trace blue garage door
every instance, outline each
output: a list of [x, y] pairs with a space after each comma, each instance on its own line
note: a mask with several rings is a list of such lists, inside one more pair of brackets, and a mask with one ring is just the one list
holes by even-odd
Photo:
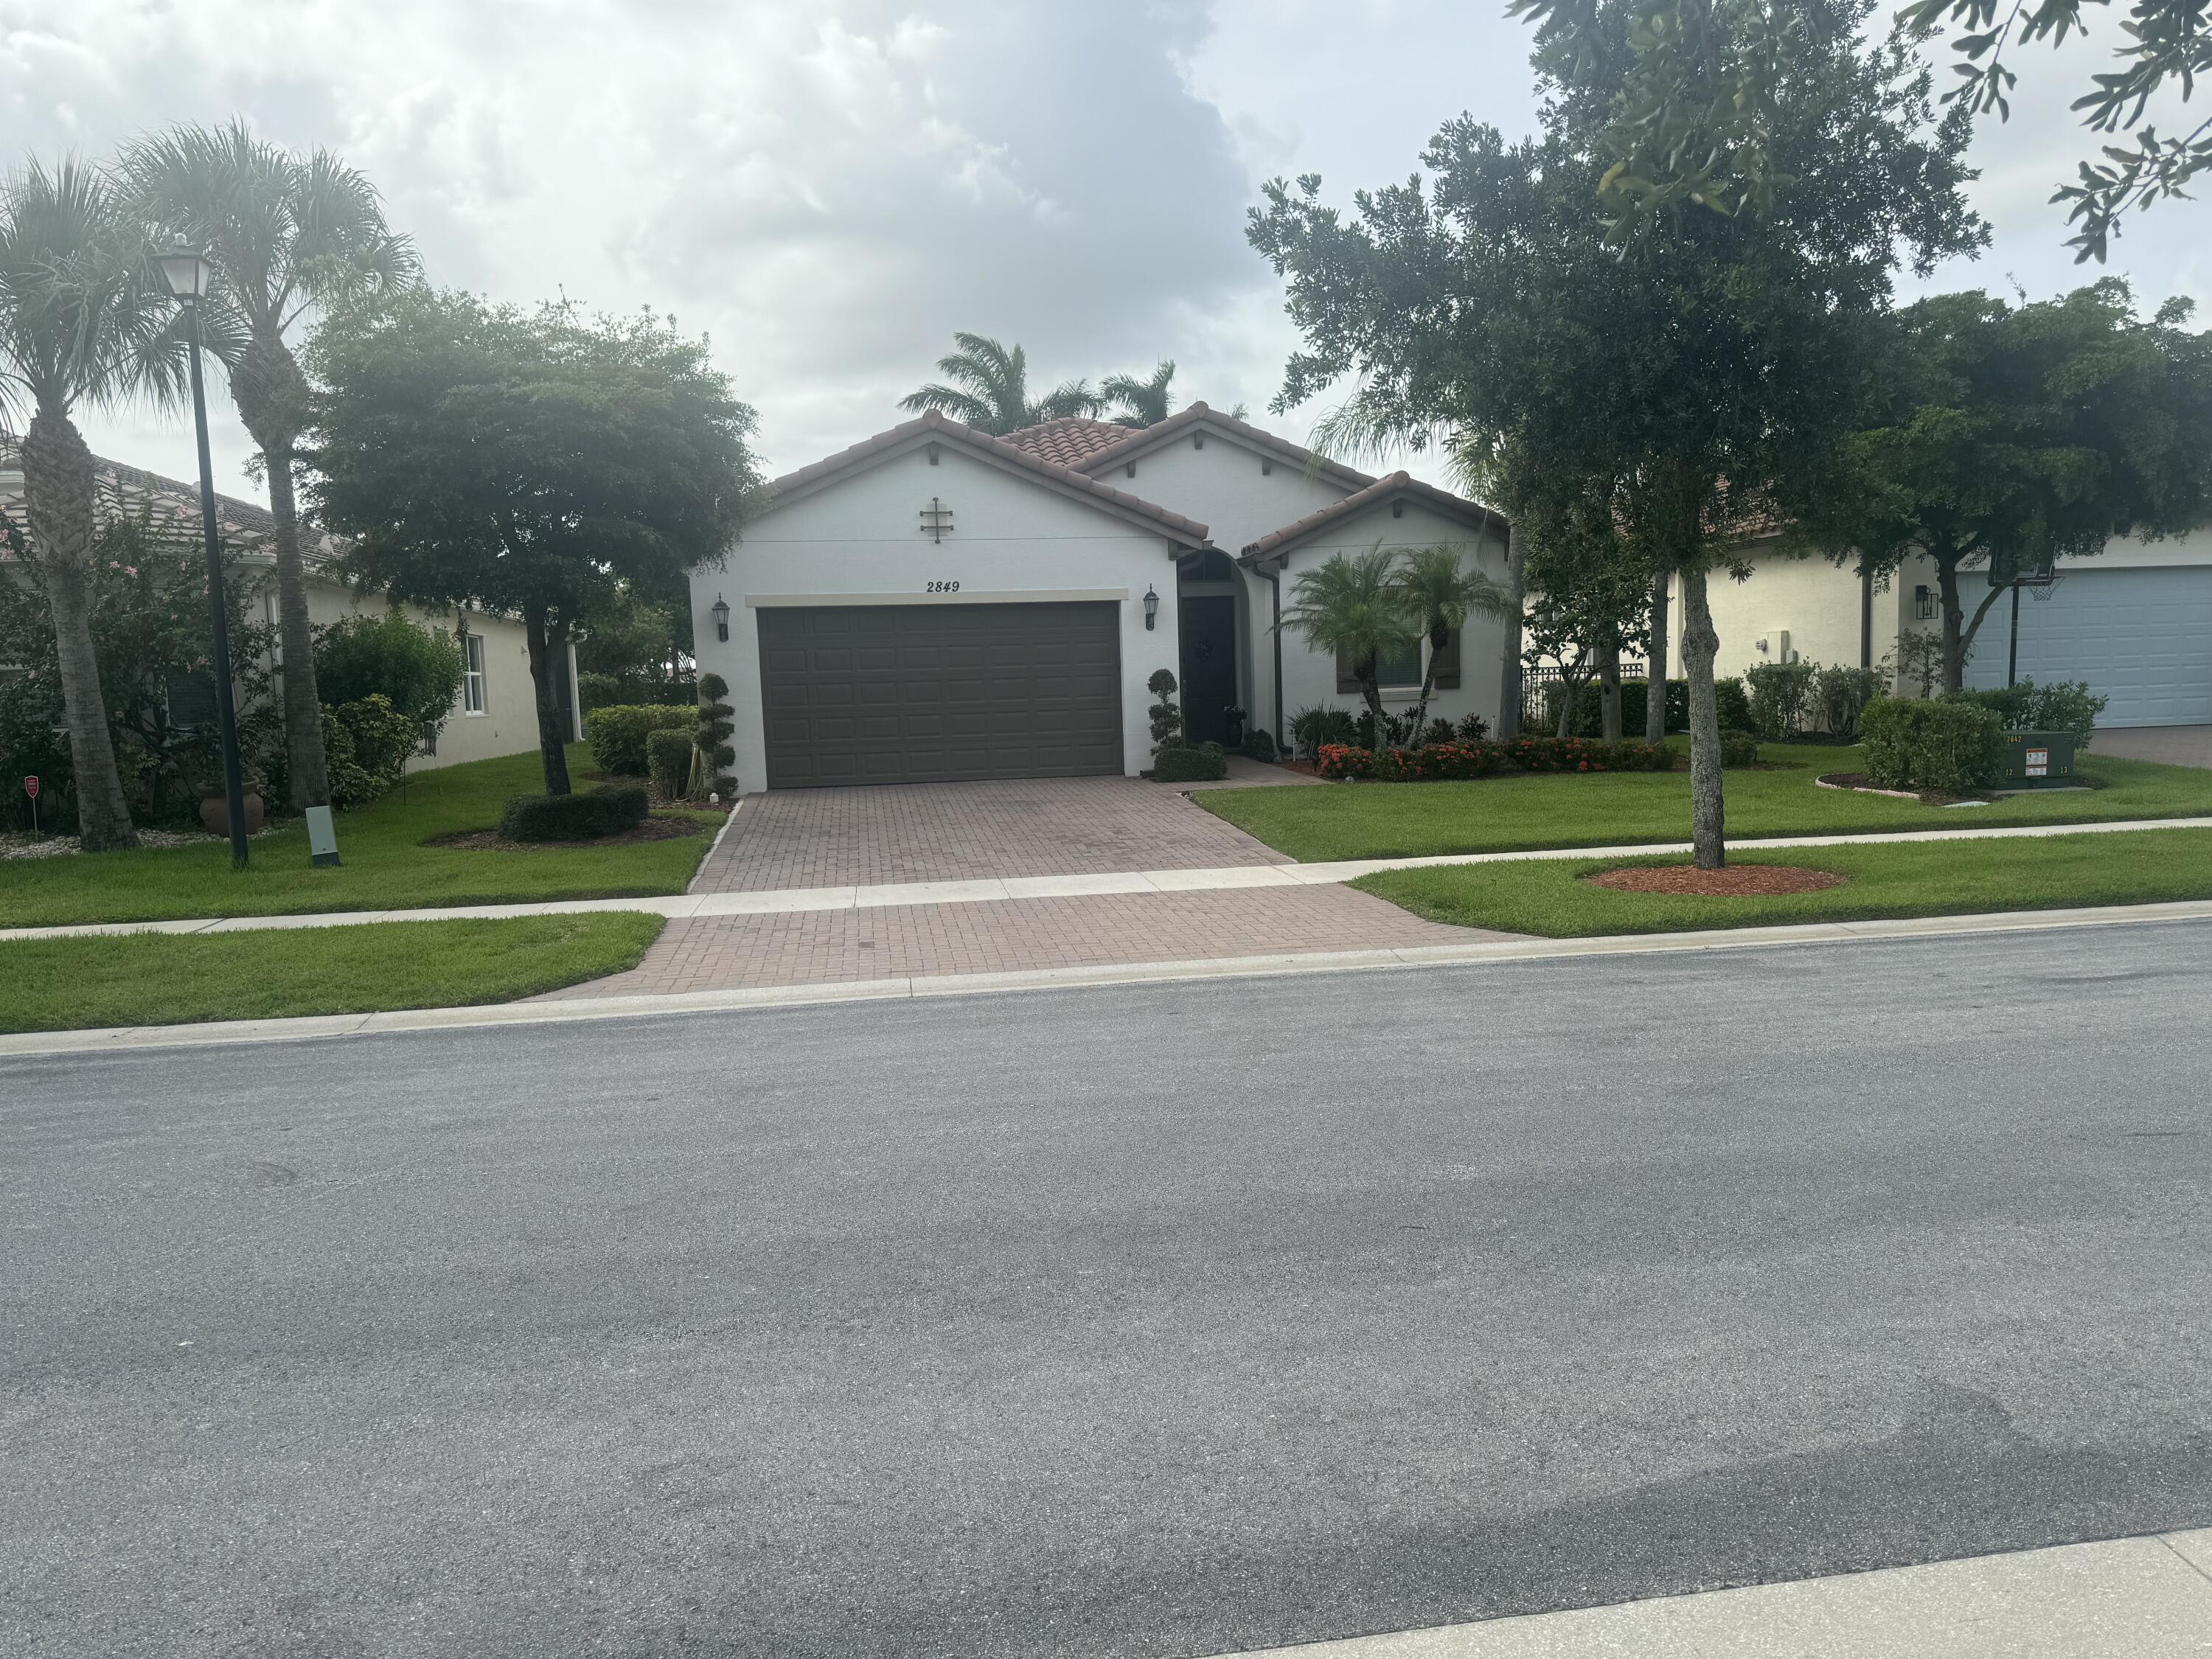
[[[2212, 565], [2185, 568], [2070, 570], [2046, 600], [2024, 592], [2020, 604], [2018, 671], [2022, 678], [2084, 681], [2110, 700], [2100, 724], [2114, 727], [2212, 723]], [[1966, 684], [1978, 689], [2005, 684], [2009, 623], [2007, 598], [2000, 598], [1980, 629], [1966, 673]]]

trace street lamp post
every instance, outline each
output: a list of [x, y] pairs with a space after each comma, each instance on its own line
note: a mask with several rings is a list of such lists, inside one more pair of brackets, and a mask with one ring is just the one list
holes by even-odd
[[213, 671], [234, 869], [244, 869], [249, 861], [242, 771], [238, 744], [221, 543], [218, 531], [201, 358], [203, 334], [200, 305], [205, 292], [207, 262], [197, 251], [179, 246], [161, 254], [160, 261], [172, 292], [182, 308], [187, 328], [187, 348], [197, 440], [202, 515], [213, 640]]

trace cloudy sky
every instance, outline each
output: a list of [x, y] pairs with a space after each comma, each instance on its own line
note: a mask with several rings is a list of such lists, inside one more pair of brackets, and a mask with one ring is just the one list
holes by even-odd
[[[1517, 133], [1534, 119], [1524, 31], [1485, 0], [0, 0], [0, 133], [30, 151], [102, 155], [141, 130], [240, 113], [283, 144], [335, 148], [372, 176], [437, 282], [523, 301], [562, 291], [608, 310], [653, 304], [713, 338], [716, 356], [759, 412], [769, 469], [786, 471], [882, 429], [961, 328], [1025, 344], [1036, 385], [1177, 361], [1180, 398], [1248, 403], [1262, 419], [1292, 342], [1274, 278], [1243, 241], [1243, 216], [1268, 176], [1318, 171], [1334, 196], [1405, 176], [1435, 127], [1463, 108]], [[1980, 265], [1941, 271], [1934, 287], [2021, 285], [2039, 297], [2081, 281], [2047, 197], [2081, 143], [2063, 104], [2092, 67], [2077, 46], [2064, 59], [2028, 58], [2012, 123], [1980, 140], [1978, 201], [1998, 234]], [[2149, 298], [2180, 291], [2212, 302], [2211, 209], [2183, 202], [2128, 230], [2112, 262]], [[131, 411], [85, 422], [100, 453], [178, 476], [192, 470], [190, 434], [173, 419]], [[222, 409], [215, 443], [218, 488], [252, 497], [244, 434]], [[1297, 438], [1322, 410], [1311, 405], [1273, 422]]]

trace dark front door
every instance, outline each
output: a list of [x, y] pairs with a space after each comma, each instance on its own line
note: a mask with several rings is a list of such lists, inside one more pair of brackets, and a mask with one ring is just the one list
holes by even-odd
[[1117, 774], [1123, 770], [1118, 607], [1111, 603], [1056, 603], [760, 609], [758, 614], [767, 771], [770, 788]]
[[1237, 700], [1234, 598], [1226, 595], [1186, 597], [1180, 601], [1182, 697], [1187, 735], [1192, 742], [1228, 742], [1231, 723], [1227, 710]]

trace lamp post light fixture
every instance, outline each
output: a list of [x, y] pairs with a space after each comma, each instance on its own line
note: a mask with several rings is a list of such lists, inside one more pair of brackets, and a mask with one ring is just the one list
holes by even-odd
[[731, 609], [724, 599], [718, 592], [717, 599], [709, 610], [714, 618], [718, 640], [726, 642], [730, 639], [729, 621]]
[[206, 292], [208, 262], [191, 247], [177, 246], [156, 256], [184, 317], [197, 441], [201, 505], [213, 640], [213, 672], [234, 869], [244, 869], [248, 862], [242, 769], [239, 753], [220, 536], [218, 532], [202, 363], [203, 331], [200, 304]]
[[1148, 583], [1148, 589], [1143, 601], [1144, 607], [1145, 626], [1147, 631], [1153, 631], [1160, 602], [1156, 592]]

